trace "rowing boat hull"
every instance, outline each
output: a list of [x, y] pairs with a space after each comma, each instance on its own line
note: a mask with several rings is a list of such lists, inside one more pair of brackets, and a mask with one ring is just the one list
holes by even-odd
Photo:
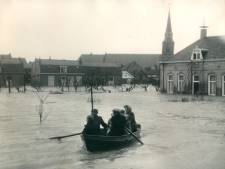
[[[96, 135], [92, 135], [82, 134], [81, 137], [84, 143], [87, 150], [90, 151], [103, 151], [115, 149], [127, 146], [136, 141], [136, 139], [130, 134], [119, 136], [108, 136]], [[138, 129], [138, 131], [133, 133], [136, 137], [140, 138], [140, 129]]]

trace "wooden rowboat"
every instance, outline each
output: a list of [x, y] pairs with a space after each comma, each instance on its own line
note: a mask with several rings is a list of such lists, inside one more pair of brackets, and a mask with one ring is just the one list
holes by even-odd
[[[120, 136], [112, 136], [96, 135], [92, 135], [82, 134], [81, 137], [87, 150], [92, 152], [95, 151], [104, 151], [109, 150], [116, 149], [127, 146], [137, 141], [131, 134], [128, 134]], [[137, 138], [140, 138], [141, 127], [140, 129], [139, 127], [137, 131], [133, 133]]]

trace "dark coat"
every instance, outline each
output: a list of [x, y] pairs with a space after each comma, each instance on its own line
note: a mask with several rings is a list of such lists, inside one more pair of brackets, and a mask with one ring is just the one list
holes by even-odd
[[112, 116], [110, 120], [109, 121], [109, 125], [110, 129], [109, 130], [108, 135], [113, 136], [119, 136], [125, 134], [126, 134], [125, 128], [126, 126], [126, 118], [123, 114], [122, 116], [119, 112], [119, 114]]
[[87, 123], [84, 128], [83, 132], [87, 134], [91, 134], [95, 135], [96, 134], [100, 134], [102, 133], [100, 128], [101, 124], [105, 129], [107, 128], [107, 124], [104, 121], [101, 116], [91, 116], [91, 115], [86, 118], [88, 119]]
[[132, 112], [128, 112], [127, 115], [127, 127], [133, 132], [137, 131], [137, 126], [134, 113]]

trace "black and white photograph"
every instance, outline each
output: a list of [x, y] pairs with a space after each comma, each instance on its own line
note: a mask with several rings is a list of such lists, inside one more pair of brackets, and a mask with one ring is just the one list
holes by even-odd
[[0, 169], [225, 169], [225, 0], [0, 0]]

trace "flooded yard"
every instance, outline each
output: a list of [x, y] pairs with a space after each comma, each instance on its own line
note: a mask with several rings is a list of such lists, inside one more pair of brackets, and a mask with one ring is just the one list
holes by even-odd
[[[87, 116], [90, 112], [91, 107], [90, 100], [90, 94], [83, 90], [76, 92], [66, 92], [62, 94], [49, 94], [45, 92], [36, 93], [28, 90], [26, 93], [13, 93], [9, 94], [3, 91], [0, 92], [0, 169], [7, 169], [97, 169], [101, 168], [108, 169], [198, 169], [225, 169], [225, 98], [218, 101], [197, 101], [179, 102], [169, 101], [171, 96], [161, 95], [153, 90], [146, 92], [142, 89], [136, 89], [131, 92], [120, 92], [116, 89], [110, 93], [94, 93], [94, 107], [99, 109], [99, 113], [106, 122], [109, 119], [113, 108], [121, 108], [126, 104], [131, 105], [136, 115], [136, 119], [142, 126], [142, 136], [143, 146], [136, 144], [122, 149], [107, 152], [91, 153], [86, 151], [79, 135], [65, 139], [60, 142], [48, 139], [49, 137], [74, 133], [82, 131]], [[48, 96], [44, 105], [44, 111], [42, 124], [40, 124], [38, 111], [39, 99], [38, 95], [42, 98]]]

